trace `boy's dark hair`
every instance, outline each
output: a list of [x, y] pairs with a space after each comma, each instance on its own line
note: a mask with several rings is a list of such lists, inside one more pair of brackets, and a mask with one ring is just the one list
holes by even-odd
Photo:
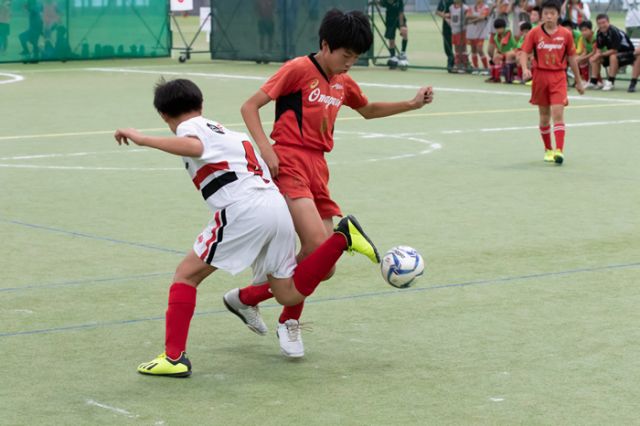
[[373, 35], [368, 17], [363, 13], [359, 11], [350, 11], [345, 13], [335, 8], [328, 11], [325, 15], [319, 29], [319, 40], [321, 48], [323, 40], [327, 42], [331, 51], [341, 48], [344, 48], [352, 51], [359, 55], [369, 50], [373, 42]]
[[495, 29], [506, 28], [506, 23], [505, 19], [501, 18], [497, 18], [494, 22], [494, 27]]
[[561, 6], [559, 2], [555, 0], [546, 0], [541, 4], [540, 8], [542, 12], [545, 9], [555, 9], [560, 15], [561, 7]]
[[605, 20], [609, 21], [609, 17], [606, 13], [602, 13], [597, 15], [596, 20], [597, 21], [601, 19], [607, 19]]
[[528, 31], [532, 29], [532, 27], [531, 23], [527, 22], [522, 22], [519, 27], [521, 32], [526, 31]]
[[157, 111], [172, 117], [177, 117], [183, 114], [195, 111], [199, 111], [202, 109], [203, 97], [202, 93], [195, 83], [186, 79], [178, 79], [167, 81], [162, 77], [155, 86], [154, 95], [154, 105]]
[[576, 29], [576, 24], [570, 19], [565, 19], [561, 21], [561, 26], [572, 29]]
[[541, 8], [540, 7], [536, 5], [537, 6], [535, 6], [530, 10], [533, 11], [539, 12], [537, 13], [540, 14], [541, 10]]
[[586, 28], [590, 30], [594, 29], [593, 28], [593, 25], [591, 21], [589, 20], [585, 21], [582, 21], [578, 26], [580, 30]]

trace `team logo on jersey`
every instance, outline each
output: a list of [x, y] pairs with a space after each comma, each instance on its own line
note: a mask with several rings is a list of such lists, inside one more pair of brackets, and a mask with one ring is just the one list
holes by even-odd
[[340, 107], [342, 100], [334, 97], [323, 94], [322, 95], [319, 87], [310, 92], [308, 99], [309, 102], [317, 102], [324, 103], [327, 107], [330, 106]]
[[317, 79], [315, 79], [311, 82], [310, 87], [311, 89], [315, 89], [318, 85], [319, 84], [319, 80]]
[[563, 43], [547, 43], [543, 40], [542, 40], [538, 43], [537, 48], [539, 50], [550, 50], [548, 51], [557, 50], [561, 50], [565, 47]]
[[207, 127], [211, 129], [213, 131], [219, 134], [225, 134], [223, 127], [221, 126], [210, 123], [207, 123]]

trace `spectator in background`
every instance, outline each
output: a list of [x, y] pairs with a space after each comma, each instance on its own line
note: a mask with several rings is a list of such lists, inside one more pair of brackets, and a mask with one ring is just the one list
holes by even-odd
[[[43, 32], [42, 7], [37, 2], [37, 0], [28, 0], [24, 7], [27, 11], [29, 24], [27, 30], [20, 34], [19, 38], [22, 48], [21, 55], [26, 56], [32, 55], [32, 59], [38, 59], [39, 55], [39, 40]], [[33, 52], [30, 52], [28, 44], [32, 45]]]
[[447, 57], [447, 69], [449, 72], [453, 72], [454, 60], [454, 55], [451, 43], [451, 27], [447, 21], [445, 16], [448, 12], [450, 7], [453, 3], [453, 0], [439, 0], [437, 8], [436, 14], [442, 18], [443, 18], [442, 26], [442, 30], [443, 44], [444, 50]]
[[[532, 28], [531, 22], [523, 22], [519, 25], [520, 35], [516, 39], [515, 53], [516, 53], [515, 59], [517, 66], [517, 78], [513, 81], [520, 83], [525, 83], [523, 78], [522, 67], [518, 64], [518, 60], [519, 56], [526, 53], [522, 52], [522, 46], [527, 35]], [[527, 63], [529, 67], [531, 67], [530, 60]]]
[[[385, 28], [386, 26], [385, 37], [388, 42], [390, 57], [388, 63], [389, 67], [393, 69], [400, 65], [402, 69], [406, 69], [408, 65], [406, 54], [406, 50], [408, 42], [408, 31], [406, 17], [404, 13], [404, 4], [403, 0], [381, 0], [380, 5], [386, 9], [385, 20]], [[399, 53], [395, 42], [397, 30], [399, 30], [402, 41], [401, 51]]]
[[466, 47], [465, 30], [465, 26], [466, 18], [470, 11], [469, 6], [465, 5], [462, 0], [454, 0], [454, 3], [450, 6], [449, 11], [445, 16], [448, 20], [451, 27], [452, 38], [451, 42], [455, 52], [454, 68], [457, 73], [465, 73], [468, 66], [468, 59]]
[[525, 22], [530, 22], [529, 8], [529, 4], [528, 0], [514, 0], [513, 9], [513, 16], [514, 18], [512, 28], [514, 36], [518, 38], [520, 35], [520, 25]]
[[512, 9], [512, 3], [508, 0], [496, 0], [496, 3], [492, 6], [491, 11], [489, 22], [490, 26], [490, 30], [488, 50], [488, 55], [491, 59], [490, 62], [493, 66], [493, 58], [495, 55], [496, 48], [495, 41], [495, 21], [498, 19], [503, 19], [508, 27], [509, 23], [509, 15]]
[[504, 70], [505, 82], [509, 84], [513, 82], [516, 57], [516, 40], [510, 29], [507, 28], [507, 22], [501, 18], [497, 18], [494, 23], [495, 32], [494, 39], [496, 50], [493, 59], [492, 73], [491, 77], [487, 82], [501, 83], [501, 74]]
[[529, 14], [530, 18], [530, 22], [532, 26], [532, 28], [538, 25], [539, 25], [540, 19], [540, 7], [538, 6], [534, 6], [531, 10]]
[[0, 53], [5, 53], [7, 49], [8, 45], [8, 37], [10, 33], [11, 4], [11, 0], [0, 0]]
[[623, 0], [623, 9], [626, 10], [625, 23], [625, 28], [627, 35], [631, 38], [640, 38], [640, 0]]
[[565, 19], [571, 20], [577, 27], [582, 21], [589, 20], [591, 15], [589, 5], [584, 3], [580, 0], [564, 0], [561, 9], [561, 16]]
[[[616, 76], [620, 67], [633, 64], [635, 70], [635, 62], [640, 61], [640, 56], [636, 57], [634, 51], [634, 47], [628, 35], [624, 32], [610, 23], [608, 15], [600, 13], [597, 17], [598, 33], [597, 33], [595, 54], [591, 57], [590, 61], [592, 65], [592, 76], [587, 88], [598, 88], [597, 81], [597, 77], [600, 73], [600, 67], [603, 66], [607, 68], [608, 78], [602, 87], [602, 91], [610, 91], [614, 89]], [[632, 85], [635, 90], [635, 85], [634, 78], [637, 79], [637, 75], [632, 76]]]
[[466, 37], [468, 43], [471, 49], [471, 58], [474, 69], [472, 74], [481, 74], [479, 66], [479, 58], [485, 71], [489, 68], [488, 60], [484, 53], [484, 42], [487, 38], [489, 34], [489, 18], [490, 10], [489, 6], [484, 3], [484, 0], [476, 0], [475, 5], [471, 7], [467, 18]]
[[260, 54], [257, 60], [257, 63], [269, 63], [271, 54], [273, 47], [274, 23], [274, 13], [275, 5], [274, 0], [256, 0], [255, 7], [258, 20], [258, 30]]
[[[581, 44], [578, 55], [577, 61], [582, 80], [588, 83], [589, 79], [589, 71], [590, 69], [589, 62], [591, 58], [595, 53], [595, 35], [593, 31], [593, 26], [591, 21], [587, 20], [578, 25], [581, 33]], [[600, 82], [596, 83], [600, 85]]]

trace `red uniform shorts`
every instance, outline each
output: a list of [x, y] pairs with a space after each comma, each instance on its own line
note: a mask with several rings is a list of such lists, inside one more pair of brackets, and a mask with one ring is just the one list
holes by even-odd
[[297, 147], [275, 144], [273, 147], [279, 159], [279, 170], [278, 175], [274, 180], [283, 195], [292, 199], [303, 198], [308, 198], [313, 200], [322, 219], [328, 219], [334, 216], [343, 216], [339, 206], [331, 199], [328, 187], [329, 175], [328, 167], [324, 156], [324, 152]]
[[543, 106], [558, 105], [568, 106], [567, 87], [567, 79], [565, 70], [551, 71], [537, 68], [533, 74], [532, 89], [530, 104]]
[[452, 45], [455, 49], [456, 46], [464, 47], [466, 44], [466, 34], [463, 32], [455, 34], [452, 34]]

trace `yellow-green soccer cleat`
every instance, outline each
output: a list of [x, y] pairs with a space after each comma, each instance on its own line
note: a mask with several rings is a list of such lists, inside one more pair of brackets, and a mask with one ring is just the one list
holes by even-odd
[[156, 358], [149, 362], [143, 363], [138, 366], [137, 371], [142, 374], [149, 375], [173, 377], [187, 377], [191, 375], [191, 364], [185, 353], [183, 352], [178, 360], [171, 360], [165, 353], [159, 354]]
[[554, 151], [552, 150], [545, 150], [544, 161], [547, 162], [554, 162]]
[[348, 246], [347, 249], [350, 252], [357, 252], [362, 254], [369, 258], [373, 263], [380, 263], [380, 256], [374, 244], [365, 233], [360, 225], [353, 215], [348, 215], [340, 220], [340, 221], [333, 230], [346, 236]]
[[553, 157], [556, 164], [560, 165], [563, 164], [564, 160], [564, 156], [562, 151], [560, 150], [556, 150]]

